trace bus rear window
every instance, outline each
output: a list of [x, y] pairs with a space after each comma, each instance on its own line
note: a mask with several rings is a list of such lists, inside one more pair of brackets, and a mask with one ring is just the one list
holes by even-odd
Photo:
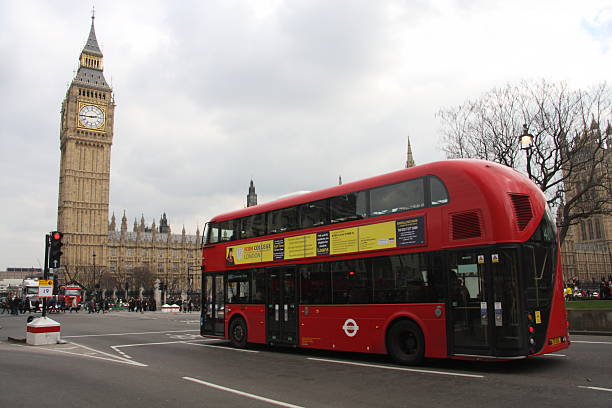
[[433, 176], [429, 176], [430, 183], [431, 201], [431, 205], [435, 206], [449, 203], [448, 202], [448, 194], [446, 189], [444, 185], [441, 180]]

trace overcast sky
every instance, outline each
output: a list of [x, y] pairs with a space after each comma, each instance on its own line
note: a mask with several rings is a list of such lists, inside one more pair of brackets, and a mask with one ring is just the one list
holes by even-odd
[[[339, 174], [346, 182], [403, 168], [408, 135], [417, 164], [445, 159], [439, 148], [440, 122], [436, 115], [441, 108], [455, 106], [492, 88], [523, 79], [562, 80], [577, 88], [612, 79], [612, 3], [608, 1], [510, 1], [506, 0], [424, 1], [347, 0], [261, 1], [95, 1], [95, 30], [104, 55], [104, 75], [113, 87], [117, 104], [111, 164], [110, 211], [120, 219], [125, 209], [130, 227], [143, 214], [148, 225], [165, 211], [175, 233], [184, 226], [191, 235], [215, 214], [244, 207], [250, 178], [255, 181], [259, 202], [270, 201], [283, 194], [303, 190], [314, 190], [337, 184]], [[92, 1], [18, 1], [0, 0], [0, 108], [1, 178], [0, 269], [42, 265], [44, 234], [56, 227], [59, 165], [59, 131], [61, 103], [78, 65], [78, 58], [89, 33]]]

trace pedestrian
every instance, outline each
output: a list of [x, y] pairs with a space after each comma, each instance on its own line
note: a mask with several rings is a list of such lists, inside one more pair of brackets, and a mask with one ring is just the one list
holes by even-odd
[[10, 313], [10, 308], [8, 304], [9, 301], [7, 296], [7, 298], [4, 298], [1, 303], [0, 306], [2, 309], [2, 313], [0, 314], [4, 314], [6, 312], [7, 314]]
[[15, 295], [11, 301], [11, 314], [14, 315], [18, 315], [18, 311], [20, 302], [20, 299], [16, 296]]

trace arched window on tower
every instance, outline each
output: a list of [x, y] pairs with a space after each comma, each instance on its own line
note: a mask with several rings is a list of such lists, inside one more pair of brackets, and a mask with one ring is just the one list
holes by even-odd
[[592, 220], [589, 219], [587, 222], [588, 238], [589, 240], [593, 240], [594, 239], [593, 228]]
[[585, 221], [583, 221], [580, 223], [581, 231], [581, 237], [583, 241], [586, 241], [587, 239], [586, 225]]

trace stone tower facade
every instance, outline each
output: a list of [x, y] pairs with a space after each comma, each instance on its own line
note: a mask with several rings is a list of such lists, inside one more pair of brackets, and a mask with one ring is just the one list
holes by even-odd
[[104, 267], [107, 263], [104, 248], [108, 232], [110, 164], [115, 105], [112, 89], [104, 78], [103, 67], [103, 55], [97, 42], [93, 15], [88, 39], [79, 57], [79, 68], [68, 89], [61, 108], [60, 145], [61, 156], [60, 163], [58, 211], [57, 228], [64, 233], [64, 243], [62, 264], [70, 272], [76, 272], [80, 269], [91, 266], [92, 262]]
[[253, 181], [251, 179], [249, 188], [249, 192], [247, 196], [247, 207], [249, 207], [257, 205], [257, 194], [255, 193], [255, 189]]
[[410, 140], [408, 136], [407, 143], [407, 151], [406, 162], [405, 167], [407, 168], [414, 167], [415, 165], [411, 148]]
[[[609, 122], [604, 132], [593, 118], [590, 128], [581, 136], [586, 140], [585, 149], [590, 149], [589, 156], [595, 157], [596, 177], [602, 181], [606, 188], [599, 188], [580, 199], [585, 205], [590, 201], [602, 201], [608, 203], [607, 210], [604, 214], [595, 214], [578, 222], [570, 227], [566, 236], [561, 250], [563, 273], [566, 280], [576, 278], [583, 284], [589, 284], [595, 288], [600, 279], [612, 280], [612, 216], [609, 209], [612, 205], [612, 162], [612, 126]], [[585, 170], [577, 167], [572, 175], [567, 178], [566, 185], [565, 202], [574, 199], [575, 186], [585, 183], [590, 174]]]

